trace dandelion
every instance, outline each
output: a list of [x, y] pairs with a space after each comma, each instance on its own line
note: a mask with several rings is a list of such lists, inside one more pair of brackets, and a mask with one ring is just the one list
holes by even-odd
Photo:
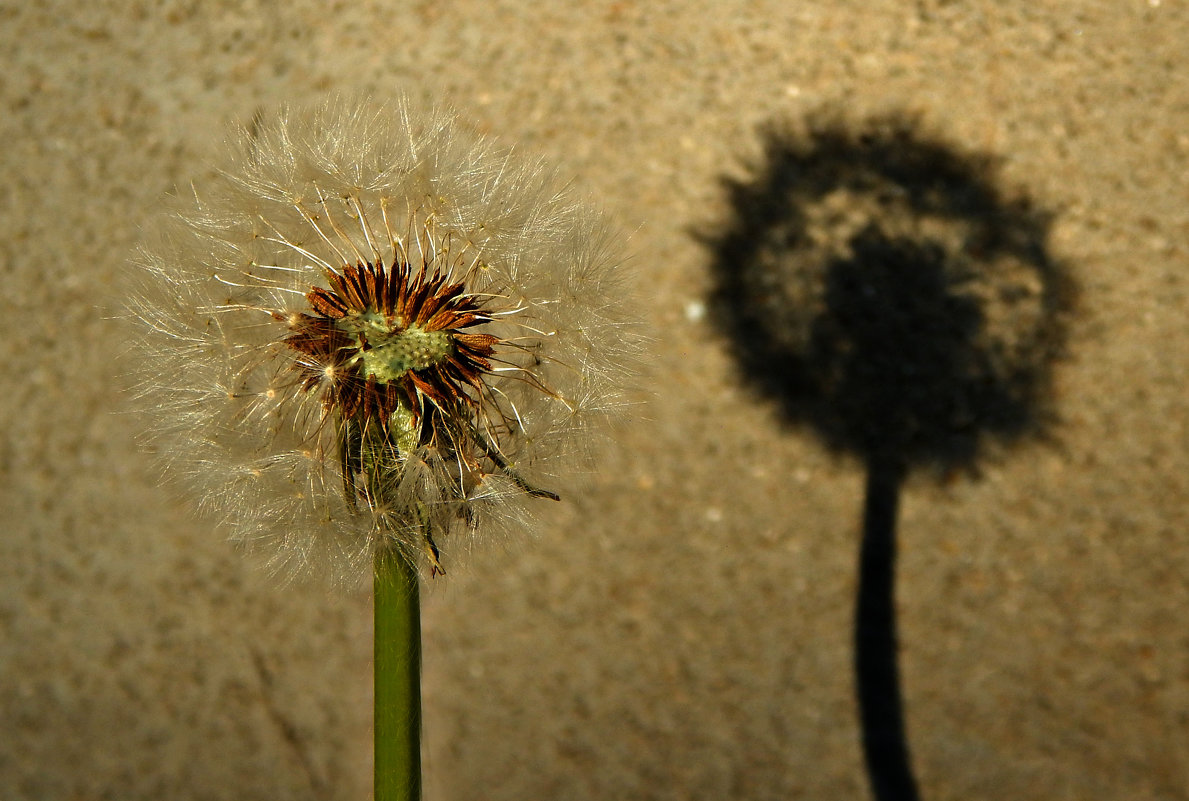
[[[465, 130], [445, 111], [414, 112], [407, 102], [380, 108], [337, 102], [306, 111], [285, 110], [259, 118], [234, 140], [228, 165], [208, 184], [173, 202], [140, 251], [126, 309], [138, 332], [134, 356], [140, 379], [138, 396], [152, 423], [148, 435], [169, 474], [185, 486], [203, 512], [219, 517], [235, 541], [285, 576], [319, 573], [348, 584], [376, 577], [377, 797], [395, 797], [380, 787], [382, 729], [400, 729], [415, 756], [418, 703], [382, 720], [381, 707], [392, 696], [417, 697], [417, 574], [438, 575], [475, 535], [495, 536], [528, 526], [535, 507], [558, 497], [566, 473], [587, 465], [599, 424], [617, 409], [635, 341], [623, 309], [618, 239], [603, 216], [579, 202], [539, 162], [523, 161]], [[405, 651], [384, 657], [395, 641], [409, 643]]]
[[237, 138], [230, 166], [164, 217], [139, 255], [137, 282], [128, 307], [139, 331], [140, 398], [154, 420], [149, 436], [173, 477], [180, 479], [204, 511], [221, 517], [236, 541], [286, 575], [322, 572], [348, 583], [368, 574], [376, 550], [392, 547], [433, 574], [477, 531], [488, 537], [525, 526], [537, 499], [556, 498], [563, 474], [586, 464], [597, 423], [617, 406], [633, 334], [624, 324], [616, 239], [603, 216], [582, 205], [538, 163], [520, 161], [465, 131], [445, 112], [417, 115], [407, 106], [366, 109], [338, 103], [303, 112], [281, 111]]

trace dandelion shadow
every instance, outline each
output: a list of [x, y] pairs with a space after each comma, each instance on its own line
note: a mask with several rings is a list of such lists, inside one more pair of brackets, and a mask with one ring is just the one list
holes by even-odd
[[929, 466], [942, 475], [977, 472], [977, 461], [991, 442], [1009, 444], [1046, 431], [1053, 419], [1049, 368], [1064, 344], [1063, 323], [1072, 305], [1073, 284], [1045, 247], [1051, 217], [1021, 196], [1009, 197], [995, 186], [995, 160], [919, 134], [912, 120], [891, 115], [853, 125], [834, 119], [811, 120], [803, 131], [774, 127], [765, 131], [763, 155], [746, 179], [726, 181], [733, 214], [723, 229], [705, 240], [713, 255], [713, 315], [751, 389], [775, 402], [785, 423], [811, 428], [833, 451], [860, 456], [868, 470], [854, 630], [856, 679], [867, 773], [876, 800], [918, 799], [906, 738], [899, 675], [894, 607], [897, 510], [901, 486], [910, 469]]

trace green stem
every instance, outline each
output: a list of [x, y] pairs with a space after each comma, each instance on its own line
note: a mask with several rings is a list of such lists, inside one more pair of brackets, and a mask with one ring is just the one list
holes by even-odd
[[418, 574], [408, 559], [392, 548], [378, 551], [375, 560], [374, 603], [374, 801], [419, 801], [421, 780], [420, 755], [421, 702], [420, 693], [420, 620]]

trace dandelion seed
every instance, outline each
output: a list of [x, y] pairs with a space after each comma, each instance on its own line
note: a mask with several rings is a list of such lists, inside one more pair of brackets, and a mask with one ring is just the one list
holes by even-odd
[[407, 104], [369, 109], [336, 102], [307, 112], [284, 111], [261, 119], [235, 141], [230, 163], [210, 186], [196, 188], [163, 217], [140, 252], [127, 314], [136, 324], [139, 397], [153, 419], [150, 435], [170, 473], [188, 487], [202, 510], [220, 516], [234, 539], [285, 575], [321, 571], [349, 584], [369, 576], [377, 551], [395, 549], [433, 575], [477, 531], [488, 537], [526, 525], [540, 499], [557, 499], [566, 472], [587, 464], [589, 431], [616, 411], [636, 339], [623, 311], [617, 241], [602, 215], [577, 202], [539, 163], [523, 162], [466, 132], [446, 113], [412, 111]]

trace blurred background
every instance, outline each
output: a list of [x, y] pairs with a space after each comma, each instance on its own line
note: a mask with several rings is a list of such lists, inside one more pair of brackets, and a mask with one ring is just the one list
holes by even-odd
[[622, 223], [652, 351], [638, 391], [649, 396], [586, 491], [551, 510], [538, 537], [487, 549], [425, 590], [426, 799], [867, 799], [851, 660], [866, 463], [761, 391], [715, 310], [724, 259], [710, 243], [741, 218], [740, 193], [771, 165], [764, 130], [830, 116], [844, 130], [890, 114], [911, 121], [913, 137], [994, 162], [981, 175], [1005, 197], [1027, 196], [1041, 215], [1044, 253], [1078, 288], [1044, 384], [1045, 432], [969, 453], [961, 471], [921, 465], [899, 487], [897, 606], [906, 734], [922, 799], [1189, 799], [1189, 440], [1185, 378], [1189, 375], [1189, 10], [1181, 0], [706, 2], [139, 2], [0, 2], [0, 606], [0, 799], [360, 799], [371, 792], [371, 599], [307, 586], [277, 587], [157, 484], [118, 379], [120, 270], [162, 194], [205, 178], [229, 125], [248, 123], [257, 109], [344, 92], [387, 98], [401, 92], [449, 101], [479, 130], [553, 162]]

